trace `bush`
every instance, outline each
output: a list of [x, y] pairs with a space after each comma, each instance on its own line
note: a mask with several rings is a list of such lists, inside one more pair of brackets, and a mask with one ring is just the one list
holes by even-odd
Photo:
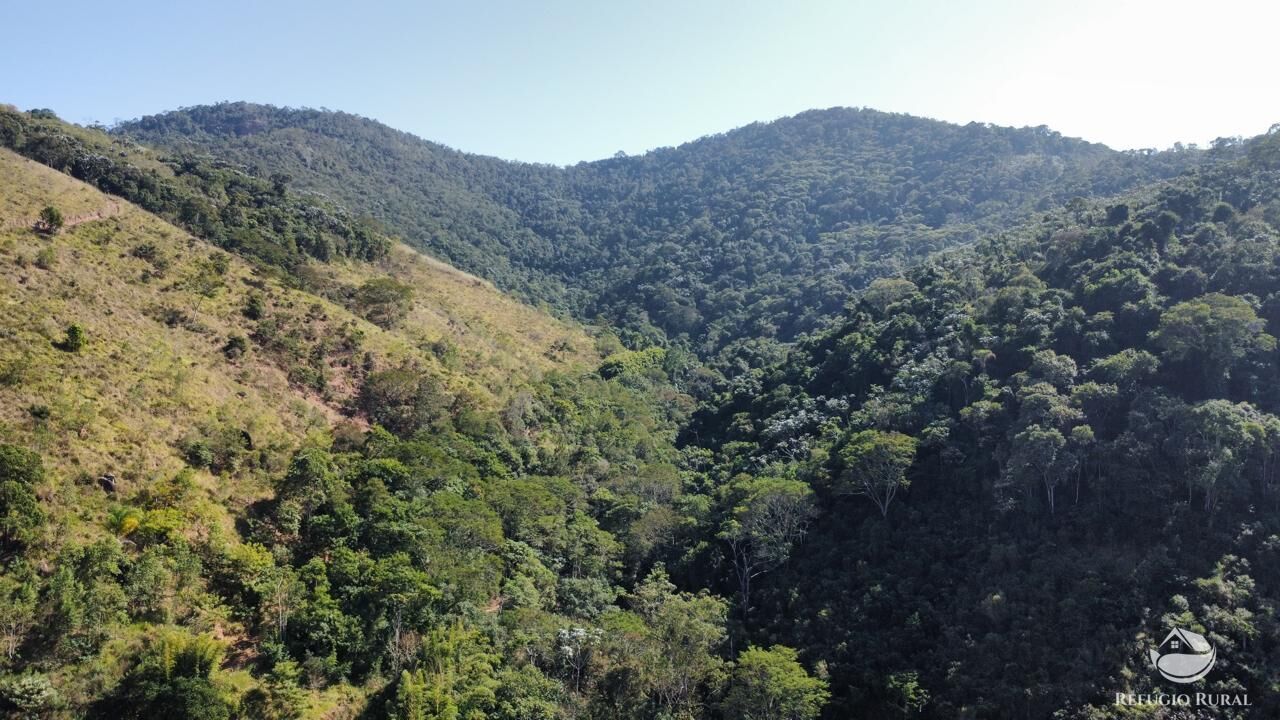
[[64, 218], [60, 210], [52, 206], [46, 206], [40, 213], [37, 225], [37, 229], [48, 234], [55, 234], [61, 230], [64, 226]]
[[259, 293], [253, 293], [248, 296], [245, 306], [242, 311], [243, 315], [250, 320], [260, 320], [265, 314], [265, 301], [263, 296]]
[[184, 458], [191, 467], [198, 468], [208, 468], [214, 463], [214, 454], [207, 442], [202, 439], [189, 442], [183, 450]]
[[38, 673], [30, 673], [6, 678], [0, 682], [0, 695], [17, 711], [14, 717], [27, 718], [41, 717], [58, 704], [58, 693], [46, 676]]
[[74, 353], [78, 352], [83, 349], [87, 342], [87, 336], [83, 328], [78, 323], [73, 323], [67, 327], [65, 337], [61, 342], [55, 346], [64, 351]]
[[209, 637], [193, 636], [174, 631], [164, 633], [155, 638], [113, 694], [95, 704], [89, 716], [104, 718], [187, 718], [193, 720], [226, 720], [232, 716], [232, 705], [212, 677], [225, 654], [223, 646]]
[[160, 252], [157, 246], [149, 242], [143, 242], [132, 249], [130, 254], [134, 257], [151, 263], [160, 257]]
[[227, 340], [222, 349], [223, 354], [230, 360], [236, 360], [246, 354], [249, 348], [248, 339], [241, 335], [232, 335]]
[[188, 434], [179, 444], [179, 448], [188, 465], [195, 468], [206, 468], [215, 474], [238, 471], [247, 463], [252, 464], [254, 457], [252, 439], [246, 431], [230, 425], [208, 428]]
[[31, 358], [29, 354], [24, 354], [0, 362], [0, 386], [14, 387], [20, 385], [24, 380], [31, 365]]
[[47, 246], [40, 249], [37, 254], [35, 260], [36, 267], [46, 270], [50, 270], [56, 263], [57, 256], [53, 246]]
[[48, 405], [42, 404], [33, 404], [28, 407], [28, 414], [37, 426], [42, 426], [48, 422], [52, 414], [51, 410]]

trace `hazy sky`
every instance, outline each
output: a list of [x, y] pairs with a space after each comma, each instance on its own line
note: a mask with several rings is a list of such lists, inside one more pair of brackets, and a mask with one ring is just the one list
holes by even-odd
[[649, 149], [816, 107], [862, 106], [964, 122], [975, 120], [1008, 125], [1041, 125], [1118, 148], [1166, 147], [1177, 141], [1205, 143], [1218, 136], [1259, 134], [1280, 120], [1279, 2], [1241, 0], [1137, 2], [1118, 0], [985, 0], [724, 2], [588, 0], [573, 2], [399, 2], [307, 0], [132, 1], [0, 0], [6, 34], [0, 45], [0, 102], [54, 109], [67, 120], [111, 122], [187, 105], [234, 99], [348, 110], [457, 148], [522, 160], [563, 163]]

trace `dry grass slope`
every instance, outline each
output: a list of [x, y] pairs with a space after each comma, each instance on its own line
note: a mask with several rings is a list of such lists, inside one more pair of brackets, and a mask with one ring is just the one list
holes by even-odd
[[[415, 288], [406, 316], [388, 329], [373, 325], [339, 304], [298, 289], [129, 204], [42, 165], [0, 149], [0, 441], [38, 449], [51, 472], [37, 492], [51, 518], [44, 535], [29, 551], [37, 565], [48, 568], [60, 547], [107, 535], [110, 511], [185, 467], [181, 448], [191, 434], [230, 429], [249, 437], [258, 459], [254, 466], [197, 475], [198, 496], [182, 505], [184, 533], [228, 544], [239, 543], [232, 526], [237, 512], [270, 492], [269, 481], [298, 446], [328, 440], [335, 422], [363, 422], [349, 417], [367, 356], [380, 368], [410, 364], [439, 378], [449, 392], [470, 404], [498, 408], [524, 383], [548, 371], [594, 368], [599, 361], [594, 342], [582, 329], [507, 298], [485, 282], [400, 246], [381, 264], [317, 265], [307, 270], [309, 285], [340, 301], [366, 281], [388, 275]], [[146, 634], [144, 625], [115, 630], [95, 662], [62, 668], [52, 679], [70, 697], [86, 697], [116, 680]], [[309, 697], [305, 718], [352, 717], [364, 703], [365, 689], [339, 684]], [[233, 645], [245, 633], [238, 623], [216, 612], [187, 623], [193, 631], [209, 632]], [[264, 343], [244, 311], [251, 296], [261, 297], [278, 342]], [[63, 232], [48, 237], [31, 229], [42, 208], [56, 206], [68, 221]], [[75, 353], [59, 347], [72, 323], [82, 326], [88, 341]], [[222, 677], [242, 691], [254, 683], [246, 671], [233, 664]], [[224, 353], [231, 337], [255, 337], [245, 354]], [[121, 483], [114, 496], [101, 489], [94, 479], [110, 471]], [[301, 364], [312, 374], [301, 380], [293, 374]]]
[[[41, 165], [0, 150], [0, 440], [41, 450], [54, 472], [42, 493], [60, 520], [59, 534], [95, 534], [111, 500], [90, 481], [105, 471], [119, 476], [125, 493], [176, 472], [184, 465], [177, 446], [192, 429], [233, 426], [244, 430], [269, 457], [282, 458], [310, 436], [325, 436], [352, 401], [359, 357], [332, 339], [359, 337], [359, 356], [370, 353], [381, 367], [409, 362], [441, 377], [450, 391], [491, 407], [499, 406], [514, 387], [553, 368], [567, 369], [597, 362], [593, 341], [583, 330], [505, 297], [484, 282], [400, 246], [382, 265], [333, 265], [314, 268], [318, 281], [352, 287], [385, 272], [416, 288], [409, 315], [389, 330], [373, 325], [333, 302], [290, 287], [143, 211]], [[301, 386], [280, 354], [255, 349], [231, 360], [221, 351], [230, 336], [250, 335], [253, 325], [242, 313], [250, 293], [266, 297], [271, 317], [282, 318], [304, 350], [325, 353], [326, 390]], [[232, 510], [268, 491], [261, 480], [250, 477], [215, 477], [205, 474], [201, 482], [209, 491], [209, 523], [226, 525]], [[30, 230], [31, 224], [45, 205], [57, 206], [75, 225], [50, 238]], [[84, 327], [89, 343], [78, 353], [57, 348], [72, 322]], [[49, 550], [62, 543], [50, 537]]]

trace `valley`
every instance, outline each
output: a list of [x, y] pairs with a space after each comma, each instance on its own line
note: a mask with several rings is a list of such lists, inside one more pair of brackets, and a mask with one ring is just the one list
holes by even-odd
[[1271, 692], [1280, 644], [1276, 454], [1280, 449], [1280, 132], [1158, 152], [1118, 152], [1039, 128], [957, 125], [864, 109], [816, 110], [645, 153], [558, 168], [461, 153], [348, 113], [223, 102], [98, 128], [67, 123], [51, 111], [0, 107], [0, 462], [0, 701], [24, 717], [375, 718], [641, 718], [1050, 717], [1081, 720], [1140, 716], [1111, 700], [1158, 690], [1146, 651], [1174, 627], [1195, 628], [1219, 653], [1204, 692], [1249, 694], [1250, 708], [1220, 707], [1221, 717], [1261, 717], [1280, 708]]

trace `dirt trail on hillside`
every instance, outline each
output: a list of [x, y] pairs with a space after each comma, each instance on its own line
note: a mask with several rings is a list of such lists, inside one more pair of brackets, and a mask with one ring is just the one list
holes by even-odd
[[[112, 218], [122, 213], [124, 209], [123, 201], [114, 197], [109, 197], [107, 203], [100, 208], [92, 212], [74, 216], [64, 219], [63, 230], [69, 230], [83, 223]], [[39, 223], [39, 217], [35, 218], [4, 221], [3, 229], [35, 229]]]

